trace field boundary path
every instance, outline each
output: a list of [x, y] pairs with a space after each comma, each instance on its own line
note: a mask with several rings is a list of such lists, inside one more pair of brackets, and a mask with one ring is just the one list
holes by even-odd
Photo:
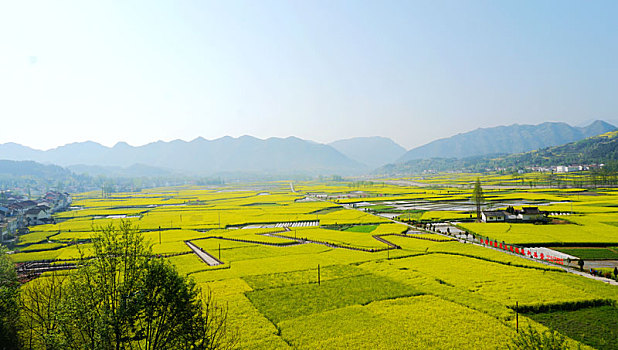
[[185, 241], [185, 244], [191, 248], [196, 255], [208, 265], [211, 266], [215, 266], [223, 264], [222, 262], [212, 256], [202, 249], [198, 247], [189, 241]]
[[[296, 241], [300, 243], [308, 243], [319, 244], [327, 246], [333, 248], [339, 248], [358, 251], [371, 252], [378, 252], [395, 249], [402, 249], [399, 246], [380, 237], [388, 234], [381, 235], [377, 235], [371, 236], [376, 240], [387, 245], [387, 247], [381, 248], [367, 248], [351, 246], [330, 242], [313, 240], [305, 238], [300, 238], [284, 235], [277, 233], [269, 233], [270, 236], [282, 238]], [[285, 227], [286, 232], [290, 232], [289, 228]]]

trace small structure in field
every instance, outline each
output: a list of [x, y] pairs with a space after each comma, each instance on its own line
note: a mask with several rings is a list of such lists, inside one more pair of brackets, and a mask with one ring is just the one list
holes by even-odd
[[546, 213], [539, 210], [538, 207], [524, 207], [520, 210], [517, 210], [512, 207], [509, 207], [505, 210], [488, 210], [482, 211], [481, 215], [482, 221], [487, 223], [492, 222], [543, 222], [547, 221]]
[[518, 211], [517, 216], [518, 219], [522, 221], [528, 222], [532, 222], [543, 221], [546, 219], [546, 215], [543, 212], [539, 211], [538, 207], [523, 207], [521, 211]]

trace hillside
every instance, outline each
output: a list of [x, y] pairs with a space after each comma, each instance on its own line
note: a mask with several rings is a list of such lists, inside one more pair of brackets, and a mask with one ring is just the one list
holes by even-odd
[[560, 146], [552, 147], [520, 154], [512, 155], [491, 160], [499, 164], [518, 166], [541, 166], [579, 164], [591, 164], [610, 163], [618, 160], [618, 130], [600, 135], [592, 137]]
[[81, 169], [94, 169], [83, 166], [110, 167], [119, 167], [126, 168], [139, 164], [143, 167], [155, 168], [184, 173], [188, 175], [208, 175], [226, 172], [252, 172], [268, 174], [295, 174], [299, 173], [322, 174], [355, 174], [365, 170], [366, 166], [348, 158], [330, 146], [312, 142], [293, 137], [261, 139], [249, 136], [234, 138], [228, 136], [213, 140], [198, 138], [189, 142], [178, 140], [167, 142], [160, 141], [137, 147], [121, 142], [112, 147], [107, 147], [91, 141], [70, 144], [46, 151], [39, 151], [15, 144], [0, 144], [0, 159], [29, 160], [66, 166], [80, 165]]
[[0, 177], [35, 177], [47, 179], [49, 180], [60, 179], [71, 175], [71, 172], [61, 167], [53, 165], [46, 165], [30, 161], [22, 161], [0, 160]]
[[394, 162], [406, 152], [407, 150], [389, 138], [381, 137], [357, 137], [348, 139], [336, 141], [328, 144], [349, 158], [366, 165], [372, 168], [376, 168], [383, 165]]
[[618, 130], [559, 146], [549, 147], [542, 149], [523, 153], [507, 155], [494, 155], [459, 158], [439, 158], [410, 160], [404, 163], [390, 164], [374, 171], [378, 174], [415, 173], [426, 171], [451, 171], [455, 170], [472, 171], [481, 171], [486, 169], [505, 168], [520, 168], [538, 166], [576, 165], [587, 164], [614, 164], [618, 162]]
[[514, 125], [489, 128], [481, 128], [473, 131], [434, 141], [422, 146], [412, 149], [402, 156], [397, 162], [405, 162], [416, 159], [445, 158], [461, 158], [497, 154], [509, 154], [526, 152], [538, 149], [565, 144], [608, 132], [616, 130], [615, 126], [602, 121], [596, 121], [585, 127], [575, 127], [559, 122], [548, 122], [536, 125]]

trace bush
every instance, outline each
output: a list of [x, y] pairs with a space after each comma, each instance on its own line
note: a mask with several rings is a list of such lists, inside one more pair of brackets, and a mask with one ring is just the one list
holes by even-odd
[[552, 350], [569, 349], [566, 338], [556, 331], [550, 331], [540, 332], [528, 325], [528, 328], [519, 332], [518, 334], [511, 339], [511, 343], [507, 345], [508, 349], [513, 350]]

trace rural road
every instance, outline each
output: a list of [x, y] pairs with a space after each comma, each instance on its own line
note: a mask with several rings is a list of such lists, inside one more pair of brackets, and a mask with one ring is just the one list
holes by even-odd
[[192, 243], [188, 241], [184, 242], [192, 249], [195, 254], [207, 264], [211, 266], [215, 266], [223, 264], [222, 263], [222, 262], [213, 257]]

